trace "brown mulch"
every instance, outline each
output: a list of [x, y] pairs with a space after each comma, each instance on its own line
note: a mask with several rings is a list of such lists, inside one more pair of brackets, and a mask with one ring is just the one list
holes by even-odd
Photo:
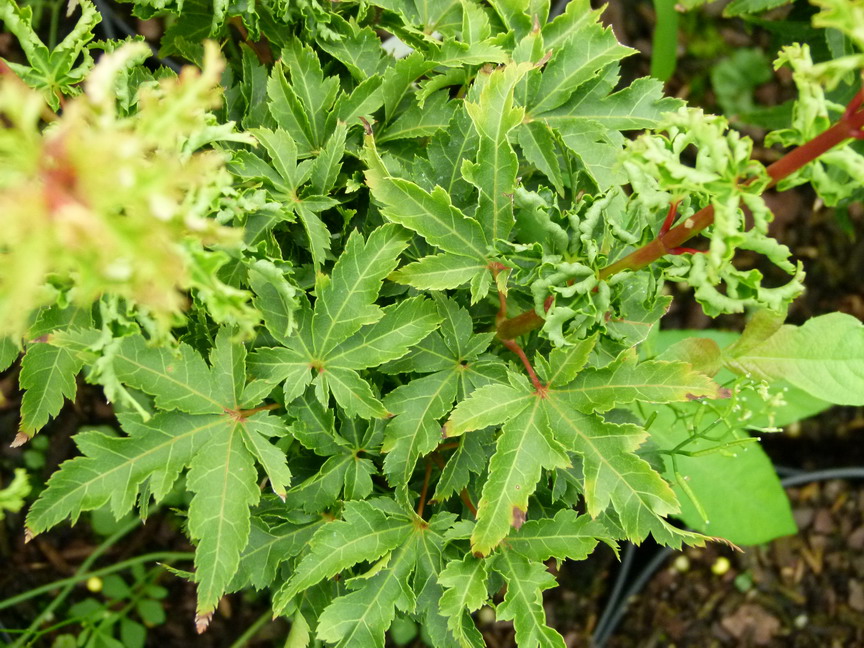
[[607, 645], [611, 648], [663, 646], [737, 647], [754, 646], [809, 648], [864, 646], [864, 489], [857, 483], [835, 480], [788, 489], [800, 533], [737, 553], [720, 545], [684, 551], [683, 558], [672, 558], [633, 602], [613, 639]]

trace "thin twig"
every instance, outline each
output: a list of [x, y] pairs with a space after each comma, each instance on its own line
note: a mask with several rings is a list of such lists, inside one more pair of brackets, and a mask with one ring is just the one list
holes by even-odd
[[281, 407], [281, 405], [277, 403], [272, 404], [264, 405], [249, 409], [242, 410], [236, 410], [236, 414], [240, 417], [244, 418], [248, 418], [256, 413], [263, 411], [269, 411], [277, 409]]
[[251, 49], [262, 64], [269, 65], [275, 61], [268, 41], [263, 38], [257, 42], [250, 39], [248, 31], [244, 25], [241, 18], [235, 16], [229, 19], [228, 23], [237, 30], [245, 44]]
[[[477, 510], [466, 488], [463, 488], [459, 494], [462, 501], [466, 507], [476, 519]], [[438, 453], [438, 449], [429, 455], [429, 456], [436, 464], [443, 471], [445, 467], [445, 463]]]
[[418, 517], [422, 518], [423, 516], [430, 480], [432, 468], [432, 462], [427, 459], [426, 464], [424, 478], [417, 510]]
[[[864, 111], [860, 108], [864, 100], [864, 90], [850, 102], [842, 118], [827, 130], [804, 144], [790, 151], [780, 159], [767, 167], [766, 171], [771, 180], [766, 189], [772, 187], [809, 163], [849, 138], [864, 138]], [[696, 251], [682, 248], [682, 244], [700, 233], [714, 222], [714, 206], [709, 204], [677, 226], [670, 229], [650, 242], [601, 270], [597, 277], [602, 281], [623, 270], [640, 270], [673, 251]], [[545, 320], [532, 309], [500, 322], [497, 327], [497, 338], [507, 341], [542, 327]]]
[[518, 356], [522, 362], [530, 378], [533, 385], [538, 392], [542, 392], [545, 391], [545, 387], [539, 379], [534, 370], [527, 356], [524, 351], [515, 340], [510, 339], [508, 340], [502, 340], [502, 344]]

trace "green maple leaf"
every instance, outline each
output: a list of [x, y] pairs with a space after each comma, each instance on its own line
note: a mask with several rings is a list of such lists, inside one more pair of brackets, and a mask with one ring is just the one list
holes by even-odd
[[343, 425], [342, 434], [336, 432], [333, 413], [323, 408], [311, 389], [293, 403], [292, 412], [297, 418], [292, 427], [292, 434], [303, 446], [326, 459], [319, 469], [289, 491], [286, 496], [286, 504], [290, 507], [300, 507], [309, 512], [319, 512], [336, 502], [341, 491], [345, 500], [368, 497], [373, 487], [371, 476], [378, 471], [369, 458], [359, 456], [378, 446], [379, 430], [373, 422], [363, 435], [353, 434], [348, 425]]
[[[457, 405], [444, 427], [448, 438], [503, 423], [478, 507], [477, 524], [472, 534], [472, 548], [485, 556], [515, 527], [519, 528], [525, 520], [529, 496], [534, 492], [542, 471], [569, 466], [568, 452], [582, 456], [585, 498], [590, 515], [596, 517], [611, 503], [628, 538], [639, 542], [649, 533], [674, 542], [675, 529], [661, 518], [680, 510], [671, 487], [635, 452], [647, 438], [647, 433], [634, 425], [610, 425], [594, 412], [607, 410], [622, 402], [630, 402], [639, 395], [661, 402], [685, 401], [695, 397], [724, 397], [720, 387], [682, 362], [657, 367], [653, 362], [638, 364], [627, 356], [613, 368], [581, 370], [594, 343], [590, 341], [554, 356], [558, 367], [550, 370], [549, 383], [538, 388], [515, 374], [510, 385], [493, 384], [482, 387]], [[694, 539], [698, 537], [682, 533], [679, 538]]]
[[[441, 322], [440, 331], [432, 334], [408, 356], [401, 366], [432, 373], [415, 379], [389, 393], [384, 402], [389, 411], [394, 415], [387, 425], [382, 450], [387, 453], [384, 464], [384, 469], [390, 483], [404, 495], [419, 458], [432, 452], [441, 440], [441, 425], [439, 421], [450, 409], [458, 393], [466, 393], [473, 389], [473, 381], [482, 380], [484, 361], [476, 362], [491, 340], [490, 336], [483, 334], [473, 335], [470, 315], [451, 300], [437, 299], [437, 307]], [[427, 363], [427, 356], [434, 354], [435, 362]]]
[[379, 498], [374, 500], [355, 501], [346, 503], [341, 520], [326, 524], [316, 532], [309, 544], [309, 551], [302, 557], [292, 575], [274, 595], [273, 605], [274, 613], [281, 614], [296, 595], [326, 578], [330, 578], [360, 562], [377, 560], [389, 552], [404, 544], [411, 536], [414, 527], [413, 520], [390, 500]]
[[358, 371], [379, 365], [405, 355], [411, 347], [429, 334], [440, 320], [431, 301], [418, 297], [384, 309], [375, 304], [382, 281], [394, 268], [406, 243], [403, 231], [392, 224], [374, 230], [366, 240], [355, 232], [349, 237], [344, 251], [335, 264], [331, 276], [321, 280], [314, 308], [300, 314], [302, 335], [287, 341], [287, 346], [258, 349], [251, 359], [252, 372], [257, 378], [274, 384], [284, 382], [287, 403], [299, 396], [310, 382], [314, 382], [317, 396], [326, 404], [326, 394], [331, 393], [337, 402], [349, 415], [369, 418], [386, 416], [387, 411]]
[[[452, 523], [452, 515], [439, 513], [427, 523], [415, 524], [403, 543], [372, 569], [370, 575], [357, 576], [346, 585], [354, 591], [334, 599], [321, 614], [318, 625], [318, 638], [343, 648], [358, 646], [373, 648], [383, 648], [385, 632], [395, 617], [396, 611], [413, 612], [424, 595], [424, 587], [412, 586], [411, 574], [434, 587], [440, 568], [443, 533]], [[436, 602], [438, 598], [430, 597], [427, 604]], [[436, 614], [434, 608], [425, 610], [429, 614]], [[452, 640], [437, 645], [449, 645]]]
[[55, 110], [59, 109], [61, 97], [80, 94], [79, 85], [95, 63], [86, 48], [88, 42], [94, 38], [93, 29], [101, 20], [101, 15], [90, 0], [79, 0], [81, 15], [73, 28], [60, 43], [51, 50], [43, 43], [32, 27], [32, 7], [19, 7], [14, 0], [9, 0], [0, 4], [0, 18], [8, 31], [15, 35], [28, 60], [29, 66], [13, 63], [7, 63], [29, 86], [42, 91], [50, 106]]
[[521, 648], [565, 648], [564, 640], [556, 631], [546, 625], [542, 592], [555, 586], [556, 582], [554, 576], [548, 571], [543, 563], [530, 561], [519, 554], [505, 551], [497, 555], [493, 563], [494, 567], [504, 578], [507, 584], [507, 590], [503, 602], [496, 608], [496, 615], [499, 620], [513, 620], [516, 636], [516, 640]]
[[508, 133], [520, 123], [524, 116], [524, 109], [514, 105], [514, 87], [533, 66], [527, 63], [508, 66], [494, 71], [480, 84], [475, 85], [477, 102], [466, 102], [465, 107], [479, 136], [478, 162], [465, 161], [462, 165], [462, 172], [466, 179], [477, 187], [479, 194], [477, 210], [475, 217], [481, 224], [487, 240], [494, 241], [499, 238], [507, 239], [514, 222], [511, 194], [515, 191], [518, 168], [518, 159], [508, 140]]
[[68, 517], [74, 522], [82, 511], [108, 505], [117, 518], [133, 507], [146, 486], [156, 503], [166, 496], [183, 469], [189, 467], [188, 488], [194, 493], [189, 508], [189, 530], [197, 545], [195, 558], [199, 619], [207, 619], [232, 581], [250, 534], [250, 508], [260, 500], [256, 463], [260, 464], [277, 495], [284, 496], [290, 476], [283, 453], [268, 439], [285, 434], [285, 425], [265, 411], [247, 415], [243, 409], [256, 404], [243, 399], [246, 378], [244, 346], [232, 342], [229, 329], [221, 329], [208, 366], [189, 346], [181, 344], [178, 354], [167, 349], [148, 346], [140, 334], [122, 339], [113, 359], [114, 373], [121, 382], [151, 395], [161, 411], [145, 423], [133, 415], [120, 416], [121, 426], [128, 436], [114, 437], [96, 431], [82, 432], [74, 438], [83, 455], [67, 462], [52, 476], [45, 491], [28, 512], [27, 527], [36, 535]]
[[484, 605], [489, 597], [487, 590], [488, 574], [486, 560], [468, 556], [463, 559], [450, 561], [438, 577], [439, 582], [444, 589], [440, 601], [441, 613], [448, 617], [448, 626], [459, 644], [465, 648], [474, 648], [486, 646], [482, 636], [469, 615]]

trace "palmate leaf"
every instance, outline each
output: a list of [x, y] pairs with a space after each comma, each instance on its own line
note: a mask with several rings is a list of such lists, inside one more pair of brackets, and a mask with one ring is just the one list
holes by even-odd
[[493, 566], [503, 576], [507, 584], [507, 590], [503, 602], [496, 608], [496, 617], [501, 620], [512, 620], [516, 633], [516, 640], [521, 648], [564, 648], [565, 644], [563, 639], [557, 632], [546, 625], [546, 618], [543, 602], [542, 592], [555, 586], [556, 582], [554, 577], [542, 563], [530, 561], [521, 555], [507, 551], [496, 555]]
[[22, 360], [19, 383], [24, 392], [21, 403], [21, 420], [19, 430], [30, 438], [59, 412], [66, 399], [74, 400], [77, 389], [76, 377], [83, 364], [82, 360], [66, 349], [58, 348], [46, 343], [37, 343], [29, 346]]
[[518, 159], [508, 140], [508, 133], [522, 121], [525, 109], [515, 106], [513, 97], [514, 87], [533, 66], [529, 63], [511, 65], [493, 72], [485, 79], [476, 102], [466, 102], [465, 107], [479, 135], [479, 146], [476, 164], [466, 160], [462, 165], [462, 172], [466, 179], [478, 188], [479, 196], [477, 211], [475, 216], [482, 226], [487, 240], [494, 241], [498, 238], [507, 238], [514, 223], [512, 200], [518, 168]]
[[280, 614], [298, 593], [314, 585], [325, 578], [329, 578], [360, 562], [376, 560], [403, 544], [411, 535], [414, 526], [410, 519], [399, 514], [394, 515], [393, 507], [384, 499], [346, 502], [342, 520], [329, 523], [318, 530], [309, 545], [309, 552], [302, 557], [290, 579], [275, 593], [273, 603], [274, 613]]
[[485, 260], [487, 255], [487, 240], [479, 224], [451, 204], [448, 194], [438, 186], [430, 193], [410, 181], [391, 176], [378, 154], [372, 137], [366, 137], [365, 160], [367, 165], [366, 180], [375, 199], [384, 204], [384, 215], [388, 219], [418, 233], [431, 244], [446, 252], [479, 260]]
[[401, 230], [394, 226], [382, 226], [370, 234], [366, 241], [357, 233], [353, 233], [349, 238], [344, 251], [334, 266], [330, 279], [320, 289], [312, 318], [311, 325], [316, 355], [323, 357], [366, 324], [372, 324], [383, 316], [381, 307], [374, 305], [383, 279], [394, 269], [399, 255], [408, 244]]
[[439, 582], [445, 589], [440, 600], [441, 613], [448, 617], [448, 626], [456, 639], [463, 648], [476, 648], [485, 646], [485, 642], [469, 615], [485, 604], [488, 598], [487, 586], [488, 574], [486, 565], [487, 561], [473, 556], [468, 556], [463, 559], [450, 561], [438, 577]]
[[687, 401], [705, 397], [710, 398], [726, 398], [730, 394], [705, 375], [693, 370], [689, 364], [652, 361], [637, 363], [635, 352], [627, 352], [620, 361], [601, 369], [589, 368], [578, 374], [573, 381], [557, 389], [555, 394], [581, 412], [605, 412], [619, 405], [640, 401], [649, 403]]
[[377, 447], [379, 433], [374, 423], [367, 428], [365, 434], [355, 433], [358, 426], [348, 424], [344, 421], [339, 435], [335, 429], [333, 412], [326, 410], [316, 397], [313, 388], [293, 403], [292, 412], [297, 418], [291, 428], [292, 435], [304, 446], [320, 456], [329, 457], [318, 470], [286, 493], [285, 502], [289, 509], [301, 508], [310, 513], [318, 513], [333, 505], [342, 493], [342, 500], [366, 498], [371, 492], [373, 487], [371, 478], [377, 471], [375, 465], [367, 458], [358, 457], [359, 453], [370, 453], [370, 448]]
[[[619, 402], [630, 402], [638, 396], [627, 394], [631, 389], [662, 402], [686, 401], [694, 386], [702, 389], [701, 396], [721, 397], [726, 395], [723, 390], [704, 375], [693, 372], [686, 363], [665, 363], [660, 367], [654, 362], [637, 363], [628, 356], [609, 370], [584, 369], [562, 388], [553, 383], [570, 377], [585, 363], [594, 341], [588, 340], [570, 350], [557, 352], [558, 370], [546, 369], [555, 378], [551, 386], [532, 387], [523, 378], [511, 377], [511, 385], [491, 384], [478, 389], [455, 407], [444, 427], [445, 436], [456, 436], [503, 423], [478, 507], [477, 522], [471, 537], [473, 551], [486, 555], [507, 536], [512, 526], [519, 529], [526, 520], [528, 499], [535, 489], [543, 470], [570, 466], [568, 451], [582, 456], [584, 481], [583, 490], [589, 513], [594, 518], [611, 505], [618, 515], [624, 532], [629, 539], [639, 542], [651, 532], [658, 540], [679, 545], [683, 541], [702, 542], [703, 536], [678, 531], [661, 518], [679, 511], [677, 500], [671, 488], [649, 464], [634, 453], [647, 440], [647, 432], [637, 426], [609, 424], [594, 413], [581, 413], [580, 407], [592, 412], [605, 407], [603, 400], [585, 397], [585, 385], [605, 394], [610, 408]], [[670, 377], [670, 381], [656, 380], [659, 368], [665, 368]], [[610, 394], [619, 388], [622, 396]]]
[[410, 348], [428, 335], [440, 319], [433, 311], [431, 303], [421, 298], [412, 299], [385, 310], [375, 304], [383, 280], [393, 269], [407, 243], [404, 229], [392, 224], [376, 228], [365, 241], [356, 231], [349, 237], [344, 251], [335, 264], [330, 277], [320, 277], [314, 309], [302, 308], [298, 313], [300, 335], [286, 341], [289, 346], [257, 349], [249, 362], [254, 378], [273, 384], [283, 382], [286, 402], [290, 402], [301, 395], [313, 377], [319, 397], [325, 403], [329, 392], [349, 415], [370, 418], [387, 416], [387, 412], [369, 384], [357, 371], [376, 366], [406, 354]]
[[[269, 154], [276, 172], [272, 172], [262, 161], [257, 166], [263, 169], [262, 174], [273, 187], [272, 194], [283, 206], [283, 218], [287, 220], [299, 219], [307, 235], [313, 262], [317, 268], [323, 263], [331, 244], [329, 232], [318, 214], [339, 204], [336, 200], [327, 196], [310, 194], [308, 190], [301, 191], [300, 187], [312, 179], [315, 185], [332, 184], [334, 173], [338, 173], [338, 165], [334, 170], [333, 151], [326, 147], [316, 159], [297, 162], [298, 151], [293, 138], [287, 131], [280, 129], [274, 131], [258, 128], [251, 131]], [[345, 130], [344, 125], [331, 135], [331, 140], [341, 136], [341, 145], [344, 151]], [[243, 152], [247, 167], [254, 156], [250, 152]], [[338, 147], [340, 143], [338, 139], [331, 146]]]
[[[443, 436], [439, 419], [449, 411], [458, 393], [466, 393], [474, 388], [466, 384], [466, 380], [482, 380], [483, 363], [475, 362], [491, 341], [489, 335], [473, 334], [470, 314], [451, 300], [438, 297], [436, 303], [440, 325], [439, 330], [426, 338], [403, 363], [406, 369], [431, 373], [399, 387], [388, 394], [384, 402], [393, 417], [387, 425], [382, 451], [386, 453], [384, 469], [390, 484], [404, 497], [418, 459], [435, 449]], [[479, 457], [474, 457], [475, 461], [469, 464], [473, 469]], [[458, 467], [454, 464], [450, 469], [450, 474]], [[464, 475], [460, 466], [459, 479]]]
[[142, 335], [124, 337], [112, 358], [114, 375], [123, 383], [152, 395], [162, 411], [145, 423], [132, 416], [121, 417], [121, 425], [128, 436], [115, 438], [98, 432], [83, 432], [75, 440], [84, 455], [67, 462], [53, 475], [45, 491], [28, 513], [27, 524], [33, 534], [41, 532], [68, 516], [75, 520], [81, 512], [108, 504], [118, 519], [134, 505], [143, 491], [149, 493], [157, 502], [164, 498], [184, 468], [189, 467], [188, 488], [194, 493], [189, 508], [189, 528], [193, 539], [197, 540], [195, 580], [198, 584], [197, 615], [203, 627], [234, 575], [250, 532], [250, 507], [259, 501], [258, 474], [254, 464], [257, 457], [277, 493], [284, 492], [290, 477], [283, 454], [266, 439], [284, 433], [284, 424], [264, 411], [250, 416], [239, 411], [246, 375], [244, 346], [232, 342], [230, 329], [221, 329], [211, 354], [211, 368], [189, 346], [181, 344], [178, 353], [148, 346]]

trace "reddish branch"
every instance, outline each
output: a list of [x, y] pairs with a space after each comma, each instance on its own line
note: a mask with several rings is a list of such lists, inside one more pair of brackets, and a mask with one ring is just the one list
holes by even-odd
[[281, 405], [277, 403], [272, 404], [264, 405], [250, 409], [242, 410], [236, 410], [236, 415], [242, 418], [248, 418], [256, 413], [264, 411], [268, 411], [277, 409], [281, 407]]
[[243, 23], [241, 18], [235, 16], [229, 19], [229, 23], [235, 28], [240, 35], [242, 40], [253, 52], [262, 64], [268, 65], [274, 63], [274, 58], [269, 44], [267, 40], [263, 38], [258, 41], [251, 41], [248, 31]]
[[[842, 118], [835, 124], [818, 136], [789, 152], [766, 169], [771, 180], [768, 189], [849, 138], [864, 139], [864, 109], [864, 91], [860, 91], [849, 104]], [[597, 278], [604, 280], [624, 270], [640, 270], [668, 254], [696, 251], [681, 246], [714, 222], [714, 206], [708, 205], [676, 227], [662, 229], [657, 238], [600, 271]], [[497, 337], [505, 342], [543, 326], [545, 319], [532, 310], [500, 322], [497, 327]], [[673, 204], [667, 217], [670, 226], [675, 213]], [[549, 309], [548, 297], [544, 309]]]
[[539, 393], [545, 392], [545, 387], [539, 379], [534, 370], [527, 356], [524, 351], [515, 340], [509, 339], [501, 340], [502, 344], [518, 356], [525, 368], [535, 389]]
[[[463, 488], [460, 493], [460, 497], [465, 505], [476, 519], [477, 511], [476, 507], [473, 503], [467, 489]], [[442, 471], [445, 469], [445, 463], [438, 453], [438, 450], [442, 448], [440, 446], [433, 453], [429, 455]]]
[[424, 478], [417, 510], [418, 517], [422, 518], [424, 512], [430, 480], [432, 468], [432, 463], [427, 458], [426, 464]]

